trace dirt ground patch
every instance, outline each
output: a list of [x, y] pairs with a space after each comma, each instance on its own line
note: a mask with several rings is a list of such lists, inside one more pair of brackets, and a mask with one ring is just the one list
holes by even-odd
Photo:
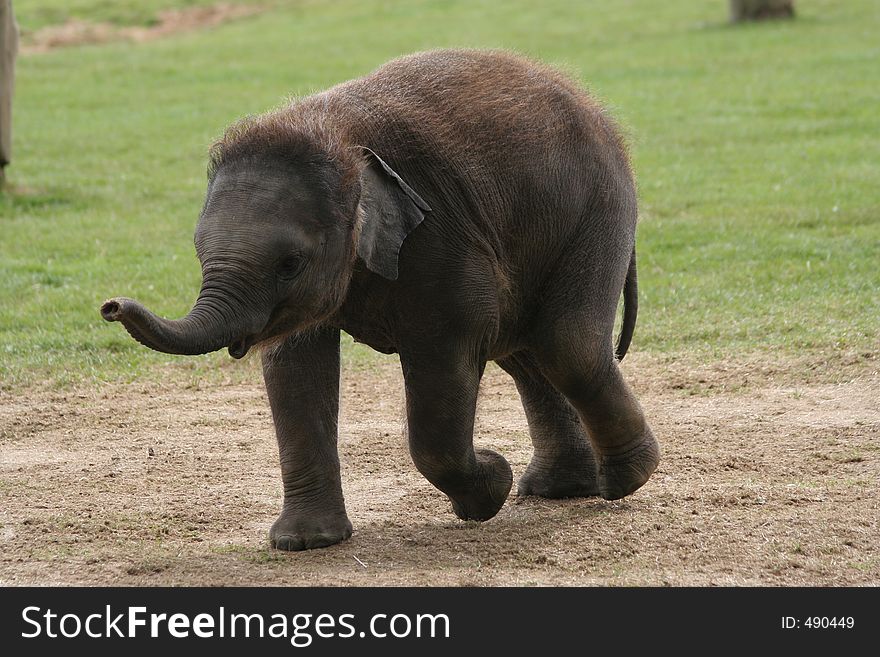
[[267, 7], [226, 3], [219, 3], [214, 5], [163, 10], [157, 14], [156, 24], [148, 26], [123, 26], [72, 19], [61, 25], [48, 26], [32, 33], [24, 35], [21, 50], [24, 54], [44, 52], [58, 48], [81, 45], [106, 43], [116, 41], [145, 42], [183, 32], [214, 27], [226, 22], [266, 11]]
[[[862, 585], [880, 583], [880, 366], [873, 355], [853, 355], [829, 360], [728, 362], [698, 367], [634, 353], [623, 365], [663, 446], [663, 462], [648, 484], [626, 500], [510, 498], [497, 517], [483, 524], [457, 521], [446, 498], [426, 482], [411, 465], [405, 444], [401, 378], [392, 357], [374, 370], [344, 372], [340, 446], [346, 502], [356, 532], [349, 541], [327, 549], [289, 554], [269, 550], [266, 535], [280, 508], [281, 492], [274, 435], [264, 392], [260, 384], [193, 386], [182, 380], [60, 392], [0, 393], [0, 584], [197, 585]], [[497, 367], [489, 366], [482, 388], [475, 443], [503, 452], [517, 476], [524, 471], [531, 452], [526, 423], [512, 380]]]

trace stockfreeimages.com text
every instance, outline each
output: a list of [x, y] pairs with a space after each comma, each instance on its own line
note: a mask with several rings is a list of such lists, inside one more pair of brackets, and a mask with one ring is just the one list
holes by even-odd
[[182, 613], [149, 613], [145, 606], [132, 606], [119, 613], [107, 605], [102, 611], [88, 614], [66, 613], [61, 615], [50, 610], [30, 605], [22, 610], [22, 617], [28, 629], [20, 634], [24, 638], [46, 637], [51, 638], [155, 638], [160, 637], [187, 638], [191, 636], [202, 638], [268, 638], [288, 639], [294, 647], [307, 647], [317, 638], [428, 638], [450, 638], [450, 620], [446, 614], [373, 614], [359, 631], [354, 614], [324, 614], [301, 613], [290, 615], [280, 613], [266, 614], [229, 613], [223, 606], [213, 613], [200, 613], [193, 615]]

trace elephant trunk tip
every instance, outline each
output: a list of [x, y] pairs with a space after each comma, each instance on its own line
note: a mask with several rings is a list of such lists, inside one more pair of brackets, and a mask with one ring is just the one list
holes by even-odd
[[116, 299], [110, 299], [103, 303], [100, 310], [103, 319], [109, 322], [120, 321], [122, 314], [122, 303]]

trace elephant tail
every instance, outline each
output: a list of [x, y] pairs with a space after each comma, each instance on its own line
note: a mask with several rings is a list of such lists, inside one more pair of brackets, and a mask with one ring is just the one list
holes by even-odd
[[638, 309], [638, 295], [636, 253], [634, 246], [632, 253], [623, 289], [623, 315], [620, 333], [618, 339], [615, 354], [618, 361], [622, 361], [628, 350], [634, 332]]

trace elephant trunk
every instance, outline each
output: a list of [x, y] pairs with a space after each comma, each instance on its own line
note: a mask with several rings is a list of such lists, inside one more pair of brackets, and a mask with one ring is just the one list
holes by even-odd
[[246, 354], [251, 344], [244, 328], [239, 329], [240, 320], [234, 317], [228, 317], [205, 301], [204, 291], [188, 315], [178, 321], [160, 318], [136, 301], [122, 297], [112, 298], [101, 305], [101, 315], [107, 322], [120, 321], [133, 338], [148, 348], [165, 353], [184, 355], [200, 355], [228, 346], [231, 357], [240, 358]]

